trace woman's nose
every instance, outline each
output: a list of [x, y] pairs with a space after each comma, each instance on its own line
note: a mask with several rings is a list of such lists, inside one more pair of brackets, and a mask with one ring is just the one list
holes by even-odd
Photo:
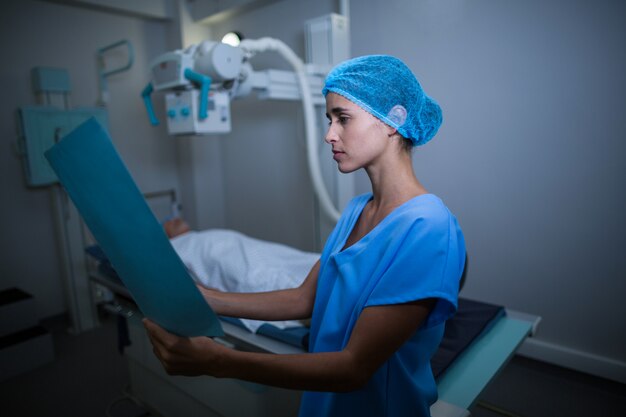
[[331, 126], [333, 125], [329, 126], [326, 134], [324, 139], [326, 143], [330, 144], [337, 141], [338, 139], [336, 133], [335, 134], [333, 127]]

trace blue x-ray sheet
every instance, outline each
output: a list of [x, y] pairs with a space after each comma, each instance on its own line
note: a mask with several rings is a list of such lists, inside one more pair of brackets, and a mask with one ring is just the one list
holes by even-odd
[[89, 119], [71, 132], [44, 154], [92, 233], [106, 254], [143, 314], [169, 331], [182, 336], [222, 336], [223, 332], [217, 317], [199, 292], [183, 263], [175, 252], [161, 226], [150, 209], [113, 145], [107, 133], [95, 119]]

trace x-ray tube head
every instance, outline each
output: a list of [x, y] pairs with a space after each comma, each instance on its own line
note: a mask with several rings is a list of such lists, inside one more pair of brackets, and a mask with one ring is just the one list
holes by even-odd
[[192, 56], [184, 51], [180, 50], [166, 53], [158, 57], [151, 62], [152, 81], [152, 85], [155, 91], [184, 87], [188, 85], [189, 81], [185, 78], [184, 73], [185, 69], [191, 67], [193, 64]]
[[199, 44], [195, 52], [194, 63], [194, 69], [196, 72], [210, 76], [213, 82], [220, 82], [237, 78], [241, 69], [243, 58], [243, 53], [241, 49], [219, 42], [206, 41]]

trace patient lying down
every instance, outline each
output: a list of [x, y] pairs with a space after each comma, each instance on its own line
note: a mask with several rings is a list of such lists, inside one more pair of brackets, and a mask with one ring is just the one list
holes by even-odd
[[[178, 218], [165, 222], [164, 228], [171, 241], [172, 245], [197, 283], [205, 287], [230, 292], [259, 292], [296, 287], [300, 285], [312, 267], [319, 258], [319, 254], [305, 252], [280, 244], [255, 239], [232, 230], [214, 229], [193, 232], [183, 220]], [[243, 324], [254, 333], [264, 322], [253, 320], [242, 319]], [[298, 321], [270, 322], [280, 328], [303, 325]]]

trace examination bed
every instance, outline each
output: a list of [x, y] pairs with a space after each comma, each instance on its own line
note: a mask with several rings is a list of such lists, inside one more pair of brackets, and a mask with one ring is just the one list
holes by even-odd
[[[166, 374], [153, 352], [141, 321], [141, 316], [128, 291], [99, 251], [91, 247], [87, 252], [100, 261], [89, 276], [93, 282], [106, 288], [114, 294], [114, 299], [103, 305], [105, 309], [118, 315], [118, 346], [124, 353], [129, 365], [131, 394], [152, 410], [163, 416], [252, 416], [296, 416], [299, 404], [300, 392], [266, 386], [230, 379], [173, 377]], [[539, 321], [537, 317], [509, 311], [500, 306], [460, 298], [458, 313], [447, 323], [443, 340], [431, 363], [439, 391], [439, 399], [431, 408], [432, 417], [454, 417], [469, 416], [468, 411], [482, 392], [514, 354], [525, 338], [532, 335]], [[308, 328], [304, 326], [283, 329], [264, 323], [254, 334], [237, 319], [221, 317], [225, 336], [219, 341], [235, 349], [282, 354], [306, 352], [308, 344]]]

